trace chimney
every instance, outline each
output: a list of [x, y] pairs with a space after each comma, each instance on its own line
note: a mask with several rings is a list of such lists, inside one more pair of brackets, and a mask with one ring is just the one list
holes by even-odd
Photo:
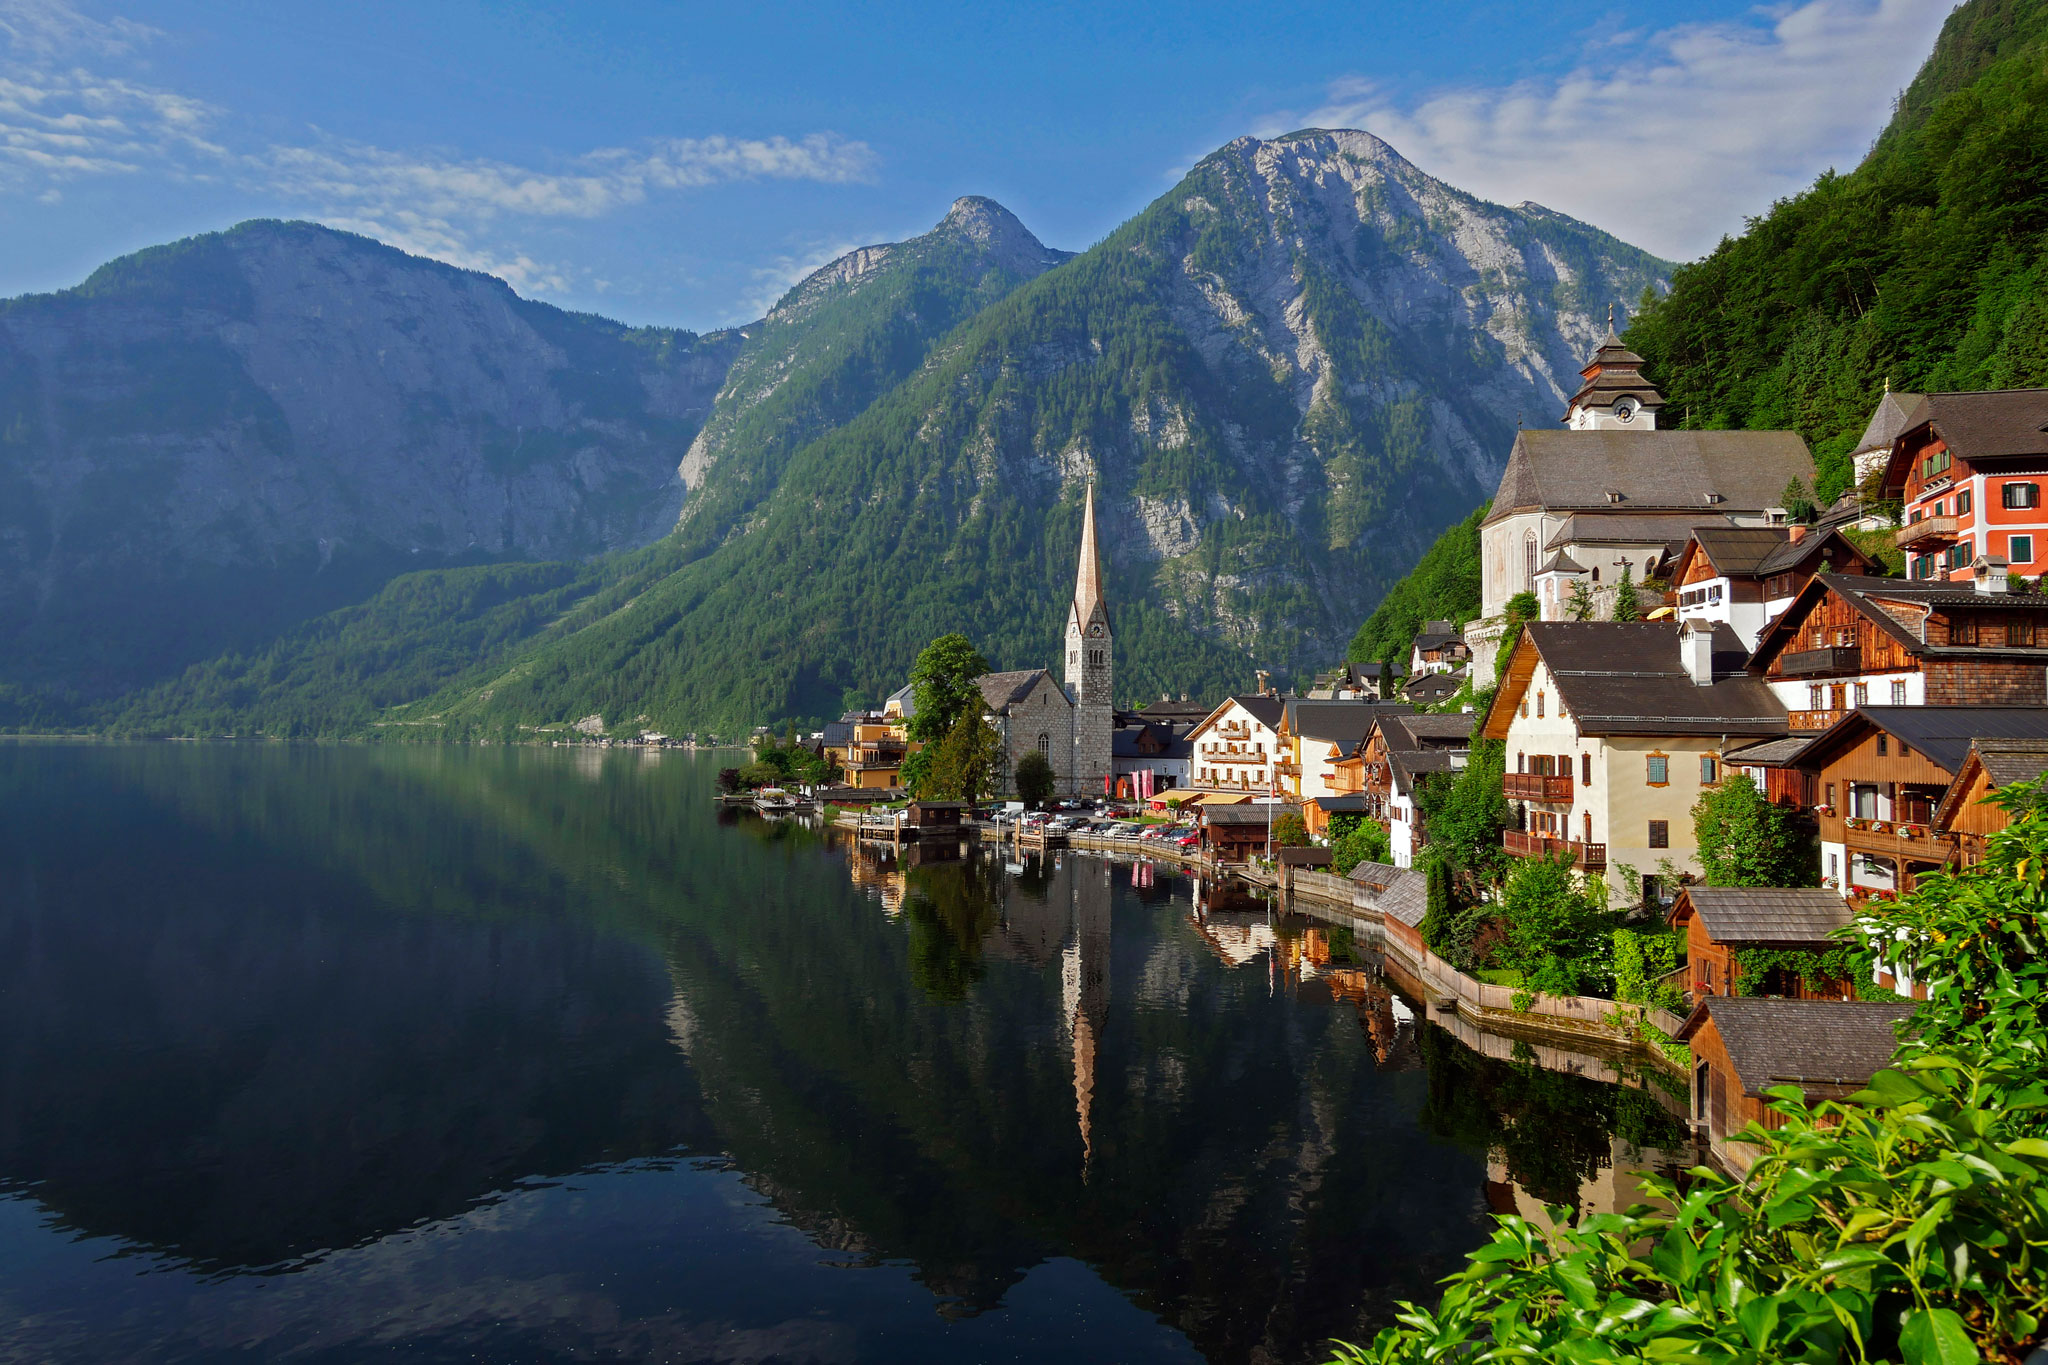
[[1269, 679], [1270, 675], [1268, 670], [1260, 669], [1256, 670], [1257, 690], [1259, 695], [1270, 695]]
[[1704, 687], [1713, 685], [1712, 655], [1713, 641], [1713, 628], [1710, 623], [1696, 619], [1687, 622], [1681, 630], [1679, 640], [1681, 664], [1693, 685]]
[[2009, 560], [2002, 556], [1991, 555], [1978, 557], [1972, 564], [1975, 592], [1981, 595], [2003, 595], [2009, 592]]
[[1789, 534], [1789, 543], [1795, 544], [1804, 540], [1810, 528], [1803, 524], [1794, 524], [1788, 528]]

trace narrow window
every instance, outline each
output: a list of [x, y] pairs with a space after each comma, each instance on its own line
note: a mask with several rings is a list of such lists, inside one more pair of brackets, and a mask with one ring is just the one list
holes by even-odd
[[2032, 482], [2006, 482], [2001, 489], [2003, 506], [2008, 509], [2031, 509], [2039, 506], [2039, 485]]
[[1957, 614], [1950, 619], [1950, 644], [1958, 646], [1972, 646], [1978, 643], [1977, 621], [1974, 614], [1965, 612]]
[[1958, 516], [1969, 515], [1973, 509], [1973, 493], [1969, 490], [1962, 490], [1956, 496], [1956, 512]]
[[2015, 566], [2032, 563], [2034, 558], [2031, 535], [2015, 535], [2008, 538], [2008, 558], [2011, 564]]
[[1669, 847], [1668, 833], [1669, 827], [1668, 820], [1650, 820], [1648, 824], [1648, 846], [1653, 849], [1664, 849]]
[[1718, 764], [1716, 757], [1712, 755], [1701, 755], [1700, 760], [1700, 781], [1702, 785], [1711, 785], [1719, 781]]
[[1668, 756], [1661, 754], [1648, 755], [1646, 779], [1649, 785], [1658, 786], [1668, 785]]
[[1536, 709], [1535, 713], [1538, 718], [1542, 718], [1545, 714], [1545, 696], [1543, 692], [1539, 691], [1536, 696]]
[[1037, 747], [1040, 755], [1049, 758], [1051, 748], [1049, 734], [1041, 733], [1037, 740]]
[[1907, 682], [1903, 679], [1893, 679], [1890, 685], [1890, 698], [1893, 705], [1907, 705]]
[[1525, 585], [1532, 584], [1537, 572], [1538, 558], [1538, 544], [1535, 534], [1532, 532], [1525, 535], [1524, 548]]
[[1824, 710], [1822, 685], [1816, 684], [1809, 684], [1809, 710]]
[[1868, 684], [1861, 682], [1854, 684], [1855, 704], [1860, 707], [1869, 704], [1868, 689]]
[[2008, 615], [2006, 629], [2007, 633], [2006, 644], [2012, 647], [2033, 647], [2037, 641], [2036, 622], [2031, 618], [2015, 614]]
[[1876, 736], [1875, 745], [1875, 751], [1878, 756], [1888, 756], [1888, 736], [1881, 732]]
[[1592, 775], [1592, 762], [1590, 753], [1581, 754], [1581, 783], [1585, 786], [1590, 786]]

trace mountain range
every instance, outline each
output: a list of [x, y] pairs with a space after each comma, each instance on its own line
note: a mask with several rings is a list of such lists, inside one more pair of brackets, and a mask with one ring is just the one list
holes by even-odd
[[1048, 248], [992, 200], [965, 197], [925, 236], [853, 251], [796, 285], [761, 322], [713, 335], [625, 327], [517, 298], [503, 283], [308, 224], [256, 223], [112, 262], [77, 289], [0, 306], [0, 703], [15, 724], [88, 723], [169, 731], [504, 733], [597, 712], [615, 725], [714, 730], [784, 716], [819, 718], [893, 687], [931, 636], [964, 628], [999, 667], [1050, 662], [1065, 606], [1084, 490], [1094, 484], [1117, 623], [1120, 696], [1243, 686], [1255, 665], [1303, 669], [1338, 657], [1363, 616], [1437, 532], [1490, 493], [1518, 421], [1554, 422], [1611, 305], [1663, 287], [1672, 266], [1536, 204], [1493, 206], [1433, 179], [1366, 132], [1316, 130], [1225, 145], [1132, 221], [1078, 257]]

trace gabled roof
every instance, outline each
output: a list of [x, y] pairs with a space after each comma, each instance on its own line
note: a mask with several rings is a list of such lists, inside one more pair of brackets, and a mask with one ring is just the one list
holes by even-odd
[[1884, 706], [1858, 707], [1811, 741], [1799, 765], [1815, 771], [1874, 730], [1881, 730], [1924, 756], [1934, 765], [1953, 775], [1960, 770], [1975, 740], [2048, 740], [2048, 706]]
[[1581, 510], [1626, 513], [1689, 511], [1707, 513], [1756, 512], [1775, 504], [1789, 479], [1812, 480], [1813, 462], [1806, 445], [1796, 432], [1559, 430], [1520, 431], [1485, 524], [1495, 523], [1521, 511], [1541, 508], [1555, 512]]
[[1423, 873], [1382, 863], [1359, 862], [1348, 875], [1348, 879], [1367, 889], [1371, 897], [1371, 908], [1412, 928], [1419, 925], [1426, 912], [1427, 896], [1427, 879]]
[[1009, 706], [1024, 699], [1031, 691], [1040, 678], [1051, 679], [1048, 670], [1040, 668], [984, 674], [976, 681], [990, 710], [1000, 714]]
[[1790, 604], [1763, 629], [1750, 662], [1751, 671], [1762, 673], [1779, 651], [1798, 648], [1797, 634], [1816, 598], [1831, 592], [1915, 656], [2038, 659], [2048, 662], [2048, 647], [2019, 647], [1964, 645], [1929, 645], [1924, 638], [1925, 619], [1934, 610], [1955, 609], [2032, 612], [2048, 619], [2048, 597], [2013, 592], [1980, 594], [1973, 587], [1940, 580], [1910, 580], [1829, 573], [1813, 575]]
[[1711, 1018], [1746, 1096], [1757, 1097], [1773, 1085], [1792, 1084], [1814, 1089], [1853, 1091], [1867, 1085], [1872, 1075], [1887, 1065], [1897, 1048], [1896, 1023], [1912, 1014], [1913, 1003], [1816, 1001], [1760, 997], [1707, 996], [1695, 1009], [1677, 1034], [1679, 1041], [1688, 1041]]
[[1726, 524], [1716, 527], [1703, 526], [1694, 531], [1692, 538], [1711, 566], [1722, 576], [1754, 576], [1768, 556], [1790, 543], [1790, 529], [1785, 527], [1741, 527]]
[[2048, 771], [2048, 739], [1979, 739], [1974, 740], [1970, 751], [1934, 813], [1933, 826], [1939, 832], [1947, 832], [1982, 778], [1988, 793], [2016, 782], [2035, 781]]
[[1192, 753], [1192, 743], [1175, 725], [1165, 723], [1116, 726], [1112, 731], [1112, 756], [1118, 758], [1172, 760], [1189, 758]]
[[1342, 746], [1347, 750], [1361, 742], [1370, 731], [1375, 720], [1390, 710], [1405, 713], [1413, 708], [1401, 703], [1382, 703], [1365, 700], [1317, 700], [1287, 699], [1286, 720], [1290, 732], [1303, 738]]
[[1681, 661], [1679, 632], [1666, 622], [1530, 622], [1506, 664], [1483, 730], [1489, 738], [1504, 738], [1540, 657], [1559, 697], [1582, 735], [1652, 735], [1777, 736], [1787, 729], [1787, 710], [1761, 679], [1741, 671], [1745, 653], [1740, 639], [1726, 623], [1714, 624], [1711, 647], [1712, 685], [1696, 685]]
[[1723, 762], [1737, 766], [1794, 767], [1816, 736], [1807, 732], [1763, 741], [1723, 751]]
[[1264, 825], [1271, 821], [1276, 821], [1284, 814], [1298, 811], [1298, 807], [1275, 803], [1215, 805], [1205, 803], [1201, 808], [1203, 818], [1209, 825], [1227, 825], [1231, 826]]
[[1671, 918], [1674, 925], [1686, 923], [1696, 913], [1712, 939], [1723, 944], [1775, 944], [1832, 945], [1834, 932], [1852, 923], [1849, 904], [1836, 892], [1815, 888], [1722, 888], [1691, 886], [1681, 889]]
[[1284, 713], [1285, 699], [1276, 696], [1251, 695], [1230, 697], [1227, 702], [1234, 703], [1246, 711], [1255, 719], [1269, 728], [1277, 728]]
[[1569, 556], [1564, 550], [1559, 549], [1542, 566], [1538, 572], [1542, 574], [1558, 573], [1567, 574], [1583, 574], [1589, 572]]
[[[1453, 749], [1463, 747], [1469, 743], [1473, 717], [1463, 714], [1411, 713], [1385, 716], [1380, 724], [1390, 750], [1405, 750], [1416, 751], [1433, 748]], [[1361, 746], [1369, 735], [1360, 740]]]
[[1925, 394], [1913, 415], [1914, 426], [1929, 425], [1957, 458], [1970, 460], [2002, 457], [2048, 455], [2048, 388]]
[[1397, 793], [1412, 793], [1416, 779], [1434, 773], [1448, 773], [1455, 770], [1454, 753], [1445, 749], [1390, 750], [1387, 757], [1392, 786]]
[[1418, 674], [1408, 679], [1402, 689], [1403, 695], [1420, 704], [1432, 704], [1443, 701], [1458, 692], [1467, 680], [1467, 671], [1460, 669], [1455, 671]]
[[1788, 539], [1764, 558], [1755, 571], [1759, 578], [1800, 568], [1821, 559], [1833, 567], [1829, 571], [1880, 568], [1879, 564], [1838, 530], [1832, 527], [1821, 532], [1810, 534], [1796, 541]]

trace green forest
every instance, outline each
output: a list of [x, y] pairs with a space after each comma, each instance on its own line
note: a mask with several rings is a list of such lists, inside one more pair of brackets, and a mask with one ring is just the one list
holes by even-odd
[[1848, 458], [1888, 381], [1894, 389], [1919, 392], [2027, 387], [2048, 383], [2048, 22], [2043, 0], [1995, 0], [1959, 7], [1867, 158], [1850, 172], [1825, 174], [1806, 192], [1781, 202], [1699, 262], [1680, 268], [1668, 296], [1647, 298], [1625, 336], [1666, 396], [1665, 424], [1707, 428], [1797, 429], [1817, 457], [1816, 493], [1825, 501], [1844, 491], [1853, 475]]

